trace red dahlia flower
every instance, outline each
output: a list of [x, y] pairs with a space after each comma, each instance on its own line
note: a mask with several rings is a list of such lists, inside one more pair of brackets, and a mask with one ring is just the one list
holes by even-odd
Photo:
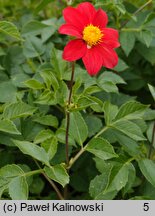
[[69, 42], [64, 49], [63, 55], [63, 59], [70, 61], [74, 61], [82, 58], [84, 64], [87, 70], [90, 75], [94, 75], [98, 73], [102, 66], [104, 66], [107, 68], [112, 68], [116, 66], [118, 62], [118, 57], [114, 49], [120, 46], [118, 39], [118, 31], [112, 28], [106, 28], [108, 20], [107, 14], [101, 9], [96, 10], [92, 4], [88, 2], [78, 4], [77, 8], [68, 7], [63, 10], [63, 15], [66, 22], [59, 29], [60, 34], [65, 34], [77, 37]]

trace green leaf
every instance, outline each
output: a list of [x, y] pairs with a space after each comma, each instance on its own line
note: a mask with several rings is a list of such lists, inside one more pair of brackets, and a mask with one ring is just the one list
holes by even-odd
[[49, 161], [50, 160], [53, 158], [57, 151], [58, 143], [57, 137], [53, 136], [53, 137], [44, 141], [41, 145], [46, 151], [49, 157]]
[[14, 86], [22, 88], [25, 88], [24, 82], [30, 78], [27, 74], [21, 72], [19, 73], [13, 74], [11, 77], [12, 83]]
[[48, 177], [62, 185], [64, 188], [65, 186], [65, 185], [69, 183], [69, 178], [68, 174], [66, 170], [63, 166], [59, 164], [59, 165], [52, 166], [49, 168], [50, 167], [45, 167], [44, 170], [46, 174]]
[[13, 178], [13, 180], [9, 183], [8, 187], [9, 185], [8, 189], [9, 187], [9, 194], [13, 201], [14, 200], [27, 200], [28, 198], [28, 186], [25, 176], [19, 176], [15, 178]]
[[[4, 185], [4, 186], [0, 186], [0, 199], [2, 197], [2, 195], [7, 188], [7, 185]], [[0, 183], [1, 184], [1, 182]], [[0, 180], [1, 181], [1, 180]]]
[[115, 133], [119, 131], [117, 131], [115, 130], [107, 126], [108, 127], [104, 127], [102, 131], [103, 131], [101, 135], [101, 137], [102, 137], [107, 140], [112, 144], [112, 143], [116, 143], [117, 139], [116, 141]]
[[5, 70], [5, 68], [0, 65], [0, 71], [3, 70]]
[[23, 48], [23, 53], [26, 58], [30, 58], [39, 57], [44, 53], [45, 49], [45, 47], [42, 42], [41, 39], [37, 38], [39, 37], [32, 36], [28, 36], [30, 37], [27, 37], [24, 43]]
[[[27, 199], [28, 197], [28, 188], [26, 180], [24, 174], [25, 174], [22, 169], [18, 166], [14, 164], [10, 165], [7, 165], [1, 168], [0, 171], [0, 197], [4, 190], [8, 188], [9, 190], [10, 195], [12, 199]], [[22, 186], [24, 187], [21, 187]]]
[[148, 14], [145, 20], [144, 25], [147, 26], [152, 27], [150, 26], [155, 26], [155, 13], [148, 13]]
[[133, 32], [129, 32], [123, 31], [122, 33], [121, 31], [120, 38], [121, 46], [124, 51], [126, 55], [127, 56], [128, 56], [134, 47], [135, 41], [135, 37]]
[[111, 166], [106, 166], [102, 174], [101, 175], [97, 175], [92, 181], [91, 179], [89, 190], [89, 192], [92, 198], [96, 200], [103, 199], [107, 196], [106, 195], [105, 191], [109, 183], [109, 180], [112, 168]]
[[116, 71], [121, 72], [129, 68], [129, 66], [124, 62], [126, 61], [123, 61], [120, 57], [117, 65], [117, 66], [114, 67], [115, 72]]
[[17, 135], [21, 134], [17, 129], [15, 124], [11, 121], [6, 119], [7, 120], [3, 119], [5, 120], [0, 120], [0, 131], [12, 134], [17, 134]]
[[54, 69], [54, 71], [57, 76], [61, 81], [62, 77], [62, 76], [65, 71], [67, 63], [62, 58], [62, 51], [58, 50], [54, 48], [53, 47], [51, 54], [51, 63]]
[[122, 145], [123, 150], [124, 150], [130, 155], [133, 157], [135, 157], [141, 154], [141, 151], [138, 143], [134, 140], [124, 135], [118, 131], [113, 131], [113, 135], [114, 135], [116, 140]]
[[96, 86], [91, 85], [91, 86], [86, 87], [84, 91], [85, 96], [86, 95], [90, 95], [94, 93], [99, 92], [101, 91], [101, 87], [100, 89], [99, 87], [95, 85]]
[[121, 76], [109, 71], [105, 71], [105, 72], [101, 74], [98, 78], [98, 81], [102, 87], [102, 81], [104, 85], [105, 82], [112, 82], [114, 84], [125, 84], [126, 83]]
[[109, 101], [105, 101], [107, 102], [104, 102], [103, 108], [104, 112], [104, 116], [106, 124], [107, 125], [109, 125], [115, 117], [116, 116], [118, 111], [118, 107], [116, 105], [112, 105]]
[[108, 162], [110, 161], [106, 161], [101, 159], [97, 157], [94, 157], [93, 159], [95, 162], [97, 170], [101, 173], [104, 173], [105, 170], [111, 167], [112, 167], [112, 164]]
[[20, 34], [17, 28], [13, 23], [6, 21], [0, 21], [0, 32], [1, 32], [14, 38], [18, 40], [21, 40]]
[[129, 171], [130, 165], [129, 163], [125, 163], [120, 166], [114, 166], [111, 172], [110, 181], [110, 183], [106, 190], [108, 192], [114, 191], [115, 190], [119, 191], [120, 190], [127, 184], [128, 180]]
[[143, 135], [140, 129], [136, 124], [132, 122], [127, 120], [122, 119], [120, 120], [119, 120], [113, 123], [108, 127], [110, 127], [114, 128], [114, 129], [119, 131], [128, 136], [137, 141], [146, 140], [146, 139]]
[[109, 71], [108, 72], [106, 71], [100, 75], [97, 80], [97, 82], [98, 86], [104, 90], [104, 91], [109, 92], [118, 92], [118, 88], [117, 88], [116, 84], [123, 84], [127, 83], [121, 78], [121, 76]]
[[14, 164], [10, 165], [7, 165], [1, 168], [0, 171], [0, 179], [2, 178], [6, 179], [6, 182], [4, 183], [10, 182], [12, 178], [22, 175], [24, 173], [22, 169], [18, 166]]
[[[59, 128], [56, 132], [56, 136], [59, 142], [61, 143], [66, 144], [65, 137], [66, 139], [66, 129], [64, 128]], [[76, 146], [75, 141], [73, 137], [69, 135], [69, 145], [73, 145]]]
[[102, 80], [98, 82], [99, 87], [105, 91], [109, 93], [111, 92], [118, 93], [118, 89], [116, 85], [112, 82], [106, 81], [102, 81]]
[[154, 100], [155, 100], [155, 87], [149, 84], [148, 85], [148, 86]]
[[152, 31], [145, 29], [144, 30], [140, 32], [140, 36], [141, 38], [144, 42], [148, 49], [149, 46], [150, 48], [151, 41], [152, 43], [153, 36]]
[[122, 118], [132, 120], [130, 119], [135, 119], [142, 118], [144, 114], [144, 113], [148, 107], [147, 105], [144, 105], [138, 102], [134, 101], [130, 101], [126, 103], [121, 106], [115, 118], [115, 120], [121, 119]]
[[23, 136], [25, 140], [30, 141], [34, 140], [34, 139], [39, 132], [45, 128], [43, 126], [32, 121], [32, 118], [25, 118], [21, 123], [21, 131]]
[[29, 187], [30, 193], [35, 194], [41, 194], [41, 193], [43, 190], [46, 183], [42, 177], [37, 175], [36, 175], [34, 176], [33, 177], [33, 183], [32, 181], [31, 186], [30, 189]]
[[75, 139], [78, 144], [82, 146], [84, 141], [85, 141], [88, 135], [88, 129], [86, 124], [83, 118], [79, 112], [72, 112], [70, 115], [70, 125], [69, 132], [71, 136]]
[[103, 160], [106, 160], [114, 157], [118, 157], [116, 153], [115, 153], [113, 148], [111, 144], [106, 140], [102, 138], [94, 138], [87, 144], [86, 151], [90, 152], [96, 156], [97, 157]]
[[28, 79], [30, 80], [27, 80], [24, 82], [25, 86], [26, 86], [29, 88], [38, 90], [36, 89], [43, 89], [44, 87], [44, 85], [37, 80], [33, 79]]
[[40, 34], [43, 30], [44, 32], [44, 29], [49, 27], [49, 26], [38, 21], [34, 20], [32, 21], [31, 21], [25, 24], [22, 29], [22, 35], [24, 36], [28, 36], [30, 35], [31, 37], [32, 33], [34, 35]]
[[116, 5], [114, 2], [116, 9], [118, 10], [123, 14], [127, 13], [126, 12], [126, 9], [124, 5], [125, 4], [120, 3], [116, 3]]
[[85, 96], [83, 96], [79, 98], [76, 104], [75, 108], [71, 108], [71, 110], [76, 110], [76, 111], [85, 109], [86, 108], [92, 105], [96, 105], [97, 103], [93, 100], [92, 100], [89, 98]]
[[141, 130], [143, 134], [147, 129], [148, 126], [147, 125], [145, 121], [141, 118], [142, 119], [136, 119], [132, 120], [133, 124], [134, 122]]
[[102, 124], [102, 120], [99, 118], [95, 116], [91, 115], [92, 116], [88, 115], [85, 119], [88, 129], [89, 136], [88, 134], [89, 138], [90, 137], [97, 133], [103, 126]]
[[136, 177], [136, 171], [134, 166], [131, 162], [129, 165], [129, 166], [128, 181], [124, 188], [123, 189], [123, 196], [131, 191], [132, 188], [134, 184]]
[[35, 9], [35, 13], [37, 13], [42, 10], [43, 10], [46, 5], [52, 2], [52, 0], [42, 0]]
[[12, 103], [5, 107], [3, 114], [3, 117], [6, 119], [13, 119], [29, 116], [33, 115], [33, 114], [36, 110], [37, 109], [23, 102], [18, 102], [16, 103]]
[[0, 56], [5, 56], [6, 54], [6, 53], [2, 47], [0, 47]]
[[51, 130], [47, 129], [48, 130], [43, 130], [39, 132], [39, 135], [38, 133], [34, 140], [34, 143], [37, 144], [42, 142], [46, 140], [51, 138], [53, 136], [53, 132]]
[[147, 133], [148, 140], [149, 140], [151, 144], [152, 142], [151, 146], [152, 144], [155, 149], [155, 138], [153, 141], [154, 129], [154, 125], [155, 123], [154, 122], [150, 122], [148, 126], [147, 130], [146, 134]]
[[44, 116], [34, 117], [33, 121], [34, 121], [43, 125], [51, 126], [57, 128], [58, 126], [58, 121], [56, 117], [51, 115], [46, 115]]
[[139, 166], [141, 171], [147, 180], [155, 187], [155, 165], [154, 161], [150, 160], [146, 158], [145, 159], [139, 160], [138, 163]]
[[66, 101], [68, 100], [69, 90], [66, 83], [62, 80], [58, 83], [60, 84], [60, 88], [56, 91], [55, 96], [56, 99], [58, 104], [63, 107], [66, 106]]
[[154, 120], [155, 118], [155, 110], [150, 109], [148, 108], [146, 112], [144, 114], [143, 118], [145, 121], [148, 120]]
[[45, 150], [41, 147], [33, 143], [26, 141], [13, 140], [14, 144], [20, 149], [21, 152], [22, 150], [22, 153], [30, 156], [46, 164], [47, 165], [49, 165], [49, 159], [48, 155]]
[[39, 96], [35, 102], [35, 103], [49, 105], [55, 105], [57, 103], [54, 92], [48, 89], [45, 89]]
[[[45, 42], [52, 37], [52, 36], [57, 30], [59, 26], [59, 19], [58, 21], [56, 17], [53, 17], [47, 20], [43, 20], [42, 23], [49, 25], [47, 26], [49, 27], [45, 28], [44, 29], [41, 33], [41, 37], [43, 42]], [[54, 46], [52, 45], [54, 44], [47, 43], [47, 49], [49, 49], [48, 47]]]
[[95, 102], [95, 103], [91, 105], [91, 108], [96, 112], [102, 112], [103, 102], [98, 98], [94, 96], [86, 96], [91, 100]]
[[154, 26], [155, 26], [155, 13], [154, 12], [152, 13], [148, 13], [148, 14], [145, 20], [144, 25], [148, 27], [149, 25], [149, 27]]
[[11, 81], [3, 81], [5, 82], [1, 82], [0, 87], [0, 102], [11, 102], [16, 100], [16, 94], [17, 90], [15, 86], [13, 85]]
[[154, 63], [155, 65], [155, 57], [154, 59], [155, 53], [155, 47], [154, 46], [150, 46], [149, 48], [144, 45], [139, 43], [139, 44], [136, 45], [136, 48], [139, 53], [148, 61], [153, 65]]
[[48, 89], [49, 88], [50, 90], [51, 86], [51, 84], [55, 92], [59, 87], [59, 84], [57, 78], [56, 79], [55, 74], [50, 70], [52, 69], [47, 69], [45, 70], [40, 73], [40, 74], [44, 80], [45, 83]]

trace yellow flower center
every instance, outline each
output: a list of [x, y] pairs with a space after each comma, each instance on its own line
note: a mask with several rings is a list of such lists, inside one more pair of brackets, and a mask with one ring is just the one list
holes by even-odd
[[93, 26], [91, 23], [90, 25], [86, 26], [83, 31], [83, 40], [86, 41], [88, 49], [89, 48], [90, 48], [94, 45], [99, 44], [97, 43], [101, 42], [102, 36], [103, 38], [103, 34], [102, 32], [97, 26]]

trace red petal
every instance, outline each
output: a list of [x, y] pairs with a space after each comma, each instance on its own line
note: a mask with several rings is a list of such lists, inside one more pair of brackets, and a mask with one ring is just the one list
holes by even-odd
[[102, 41], [101, 45], [108, 48], [113, 48], [111, 49], [116, 48], [120, 46], [120, 44], [118, 41], [110, 40], [105, 40], [103, 37], [103, 43]]
[[102, 56], [98, 50], [99, 49], [95, 46], [89, 49], [87, 49], [87, 53], [86, 54], [82, 59], [84, 64], [86, 68], [86, 69], [90, 75], [96, 75], [98, 73], [102, 66], [103, 62]]
[[78, 31], [82, 32], [84, 28], [84, 25], [85, 27], [88, 23], [88, 19], [87, 21], [86, 16], [82, 16], [84, 15], [79, 11], [78, 12], [77, 8], [68, 7], [63, 10], [64, 19], [66, 20], [67, 24], [70, 24], [76, 27]]
[[93, 20], [92, 24], [101, 28], [105, 28], [108, 22], [108, 17], [106, 13], [106, 12], [101, 9], [99, 9], [96, 13]]
[[106, 45], [111, 48], [116, 48], [120, 46], [120, 42], [119, 44], [118, 39], [119, 35], [117, 30], [110, 28], [106, 28], [102, 29], [103, 31], [104, 36], [103, 36], [102, 40], [102, 44], [100, 45], [106, 46]]
[[104, 47], [100, 45], [99, 47], [101, 48], [98, 48], [100, 53], [101, 53], [103, 61], [103, 66], [105, 66], [107, 68], [111, 69], [115, 67], [118, 63], [118, 56], [116, 52], [112, 49], [110, 48]]
[[96, 12], [96, 10], [92, 4], [88, 2], [83, 2], [85, 3], [80, 3], [77, 8], [79, 12], [80, 11], [83, 15], [83, 16], [87, 16], [87, 19], [89, 23], [91, 23]]
[[82, 36], [80, 31], [78, 31], [78, 30], [75, 26], [68, 24], [65, 24], [61, 25], [58, 31], [60, 32], [58, 33], [65, 34], [78, 37], [79, 38], [83, 37]]
[[116, 30], [112, 28], [105, 28], [103, 29], [102, 29], [104, 34], [104, 38], [105, 36], [108, 40], [108, 38], [114, 40], [118, 40], [119, 35], [117, 30]]
[[73, 61], [77, 60], [81, 58], [85, 55], [87, 48], [85, 42], [84, 42], [80, 39], [76, 39], [71, 41], [65, 46], [63, 54], [63, 59], [67, 60], [68, 61]]

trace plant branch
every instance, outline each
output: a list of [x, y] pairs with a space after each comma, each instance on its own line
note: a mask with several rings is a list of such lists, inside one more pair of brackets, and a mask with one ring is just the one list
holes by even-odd
[[70, 114], [68, 110], [66, 112], [66, 123], [67, 121], [66, 125], [67, 123], [66, 128], [66, 163], [68, 167], [69, 164], [69, 133], [70, 119]]
[[[133, 16], [135, 16], [147, 6], [153, 1], [151, 0], [148, 1], [134, 12], [132, 15]], [[127, 24], [130, 20], [126, 20], [121, 26], [121, 29]]]
[[87, 144], [84, 148], [83, 146], [80, 151], [76, 154], [74, 158], [70, 158], [72, 159], [69, 161], [69, 166], [67, 167], [68, 171], [76, 161], [84, 152], [87, 146]]
[[138, 9], [135, 11], [133, 15], [136, 15], [141, 11], [147, 6], [151, 3], [152, 3], [152, 0], [150, 0], [148, 1]]
[[[69, 170], [80, 156], [84, 153], [88, 145], [88, 143], [83, 147], [81, 148], [79, 152], [75, 155], [75, 157], [70, 159], [69, 164], [70, 165], [66, 168]], [[105, 127], [96, 134], [91, 140], [94, 138], [97, 138], [99, 136], [109, 128], [107, 126]]]
[[43, 172], [42, 173], [42, 174], [45, 178], [50, 184], [52, 186], [60, 200], [64, 200], [63, 196], [62, 195], [57, 187], [53, 181]]
[[95, 138], [97, 138], [99, 136], [108, 129], [108, 126], [105, 127], [97, 133], [94, 137]]
[[143, 29], [139, 28], [122, 28], [121, 31], [128, 32], [139, 32]]
[[72, 62], [72, 71], [71, 76], [70, 87], [70, 91], [68, 101], [68, 105], [72, 104], [71, 103], [72, 91], [74, 78], [75, 64], [75, 62]]
[[66, 114], [66, 122], [67, 120], [66, 129], [66, 163], [68, 167], [69, 165], [69, 133], [70, 119], [70, 115], [69, 108], [71, 104], [72, 91], [74, 78], [75, 64], [75, 62], [72, 62], [72, 71], [71, 75], [70, 88], [69, 94], [67, 107]]
[[154, 142], [155, 136], [155, 121], [154, 123], [152, 133], [152, 135], [151, 144], [149, 149], [148, 158], [151, 159], [151, 154]]
[[35, 162], [38, 168], [40, 168], [39, 172], [40, 170], [40, 172], [50, 184], [53, 188], [55, 191], [57, 195], [60, 200], [64, 200], [64, 198], [59, 190], [53, 181], [45, 174], [43, 168], [42, 170], [38, 162], [34, 159]]
[[38, 174], [43, 172], [43, 169], [37, 169], [39, 170], [35, 170], [24, 173], [22, 176], [26, 176], [27, 177], [33, 175]]

